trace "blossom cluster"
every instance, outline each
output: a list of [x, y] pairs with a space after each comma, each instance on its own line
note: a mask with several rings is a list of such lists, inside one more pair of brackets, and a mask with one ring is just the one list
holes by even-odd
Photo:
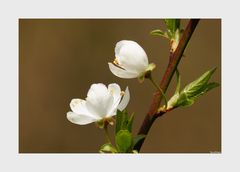
[[[130, 99], [130, 95], [128, 87], [122, 92], [119, 85], [115, 83], [110, 84], [107, 86], [101, 83], [96, 83], [92, 84], [87, 94], [87, 98], [85, 100], [76, 98], [71, 100], [70, 105], [71, 111], [67, 113], [67, 119], [71, 122], [79, 125], [83, 125], [91, 123], [96, 122], [110, 118], [116, 114], [117, 110], [121, 111], [125, 109]], [[142, 76], [147, 71], [149, 64], [147, 55], [143, 48], [137, 43], [133, 41], [127, 40], [122, 40], [117, 43], [115, 47], [115, 59], [112, 63], [108, 63], [111, 72], [118, 77], [123, 78], [137, 78]]]

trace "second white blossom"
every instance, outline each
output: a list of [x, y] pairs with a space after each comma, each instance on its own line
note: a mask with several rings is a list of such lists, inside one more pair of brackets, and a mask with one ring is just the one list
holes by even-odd
[[127, 40], [122, 40], [117, 43], [115, 47], [115, 57], [116, 57], [113, 63], [108, 63], [110, 69], [113, 74], [121, 78], [137, 78], [142, 76], [147, 70], [151, 70], [156, 66], [152, 64], [150, 64], [150, 69], [147, 55], [143, 48], [137, 43], [133, 41]]

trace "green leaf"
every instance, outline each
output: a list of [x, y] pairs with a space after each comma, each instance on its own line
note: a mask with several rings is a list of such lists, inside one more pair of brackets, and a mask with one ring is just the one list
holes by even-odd
[[172, 38], [173, 38], [177, 29], [180, 29], [180, 19], [166, 19], [164, 20], [167, 27], [167, 29], [169, 33], [169, 34], [171, 37]]
[[154, 36], [161, 36], [167, 38], [169, 38], [167, 34], [168, 33], [166, 33], [159, 29], [157, 29], [150, 32], [150, 34]]
[[127, 111], [124, 110], [124, 111], [117, 110], [116, 121], [115, 134], [116, 134], [121, 130], [128, 130], [130, 133], [132, 130], [132, 126], [134, 118], [134, 114], [132, 114], [129, 118]]
[[[175, 97], [174, 102], [175, 100], [174, 105], [175, 107], [182, 106], [188, 106], [192, 105], [197, 98], [205, 93], [218, 86], [219, 86], [219, 84], [215, 82], [208, 83], [208, 82], [215, 71], [217, 69], [215, 68], [206, 72], [197, 79], [186, 86], [185, 87], [180, 93], [178, 97]], [[170, 101], [172, 99], [171, 97]], [[176, 100], [177, 98], [177, 102]]]
[[131, 132], [132, 132], [132, 126], [134, 118], [134, 113], [132, 113], [132, 114], [128, 120], [127, 127], [128, 131]]
[[179, 93], [175, 93], [169, 100], [167, 104], [167, 109], [171, 109], [176, 106], [177, 102], [178, 104], [179, 97]]
[[122, 153], [126, 153], [130, 151], [131, 151], [132, 141], [132, 137], [131, 133], [127, 130], [120, 130], [117, 134], [115, 138], [116, 145], [119, 152]]
[[180, 19], [166, 19], [164, 20], [167, 28], [167, 33], [168, 37], [170, 40], [170, 51], [173, 52], [177, 49], [180, 39], [181, 35], [180, 23]]
[[124, 129], [124, 130], [127, 129], [128, 121], [128, 113], [125, 111], [121, 112], [123, 113], [122, 116], [122, 121], [121, 130]]
[[201, 92], [192, 98], [193, 99], [195, 99], [207, 92], [214, 88], [218, 87], [220, 84], [215, 82], [210, 83], [206, 84], [202, 91], [203, 92]]
[[174, 38], [174, 34], [169, 30], [167, 30], [167, 35], [170, 40], [172, 40]]
[[146, 137], [146, 135], [141, 135], [143, 134], [135, 136], [133, 138], [133, 147], [140, 141]]
[[206, 72], [197, 79], [186, 86], [183, 91], [184, 92], [186, 93], [188, 98], [197, 96], [197, 95], [202, 93], [200, 92], [203, 92], [209, 80], [214, 72], [215, 72], [216, 68], [214, 68]]
[[119, 110], [117, 110], [116, 120], [115, 133], [115, 134], [118, 133], [119, 130], [121, 130], [123, 117], [123, 113]]
[[151, 35], [164, 36], [165, 33], [161, 30], [159, 29], [157, 29], [150, 32]]
[[177, 103], [175, 105], [176, 107], [181, 106], [186, 107], [187, 106], [191, 106], [194, 102], [195, 99], [189, 99], [185, 93], [181, 93], [178, 98]]
[[99, 151], [101, 153], [117, 153], [117, 151], [115, 147], [110, 143], [105, 143], [107, 144], [102, 145]]
[[205, 90], [203, 91], [207, 92], [214, 88], [218, 87], [220, 84], [215, 82], [210, 82], [212, 83], [208, 83], [206, 86]]

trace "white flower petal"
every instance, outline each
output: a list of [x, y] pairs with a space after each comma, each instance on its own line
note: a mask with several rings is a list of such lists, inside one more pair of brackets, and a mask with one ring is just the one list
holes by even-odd
[[87, 107], [90, 113], [94, 114], [94, 116], [99, 116], [97, 117], [102, 118], [106, 117], [110, 109], [112, 109], [113, 103], [113, 97], [111, 96], [109, 96], [104, 99], [103, 98], [101, 102], [100, 100], [87, 99], [86, 104]]
[[73, 112], [79, 114], [85, 114], [89, 116], [91, 116], [91, 115], [88, 110], [86, 106], [86, 101], [81, 99], [72, 99], [70, 103], [70, 107]]
[[118, 67], [117, 67], [111, 63], [108, 63], [110, 71], [115, 75], [118, 77], [123, 78], [129, 79], [132, 78], [137, 78], [139, 74], [137, 72], [133, 72], [127, 71]]
[[127, 87], [125, 91], [125, 93], [123, 97], [121, 102], [120, 103], [117, 108], [121, 111], [125, 109], [130, 100], [130, 93], [128, 87]]
[[108, 90], [106, 86], [105, 85], [101, 83], [96, 83], [98, 84], [92, 84], [87, 94], [87, 97], [90, 97], [94, 99], [97, 98], [95, 99], [100, 98], [106, 96], [108, 94]]
[[117, 104], [115, 107], [110, 110], [112, 111], [108, 111], [111, 113], [107, 113], [109, 114], [105, 117], [109, 118], [116, 115], [117, 109]]
[[108, 86], [108, 90], [110, 94], [114, 97], [114, 104], [116, 103], [120, 103], [119, 102], [121, 98], [121, 94], [120, 96], [121, 92], [121, 89], [119, 85], [115, 83], [110, 84]]
[[138, 73], [139, 74], [143, 72], [144, 72], [148, 65], [148, 58], [143, 48], [137, 43], [133, 41], [126, 40], [122, 40], [117, 43], [115, 49], [115, 57], [117, 58], [119, 65], [128, 71], [134, 71]]
[[88, 92], [86, 100], [86, 106], [90, 113], [101, 118], [105, 117], [110, 109], [111, 109], [114, 102], [114, 98], [113, 97], [110, 93], [107, 88], [104, 84], [92, 84], [92, 85]]
[[67, 119], [71, 122], [75, 124], [82, 125], [84, 125], [97, 121], [97, 120], [88, 116], [81, 114], [77, 114], [73, 112], [68, 112], [67, 115]]
[[114, 102], [112, 106], [109, 110], [106, 117], [110, 117], [116, 115], [116, 113], [117, 107], [119, 103], [121, 100], [121, 89], [119, 85], [115, 83], [111, 84], [109, 84], [108, 87], [108, 89], [110, 93], [114, 98]]

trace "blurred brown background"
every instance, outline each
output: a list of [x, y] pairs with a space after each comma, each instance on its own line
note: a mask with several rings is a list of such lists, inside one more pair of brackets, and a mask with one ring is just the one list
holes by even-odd
[[[19, 26], [19, 68], [19, 153], [53, 153], [98, 152], [100, 146], [105, 142], [104, 133], [93, 124], [81, 126], [70, 123], [66, 118], [66, 112], [70, 111], [69, 104], [72, 98], [85, 98], [91, 84], [99, 82], [106, 84], [117, 82], [123, 90], [129, 85], [131, 96], [130, 103], [127, 108], [129, 112], [135, 112], [134, 134], [136, 134], [149, 107], [154, 87], [147, 81], [140, 85], [136, 79], [127, 80], [118, 78], [112, 74], [108, 68], [107, 62], [114, 60], [114, 49], [116, 42], [125, 39], [136, 41], [144, 48], [149, 58], [149, 62], [154, 62], [158, 68], [152, 73], [159, 82], [166, 67], [168, 60], [168, 41], [163, 38], [148, 35], [150, 31], [158, 28], [165, 29], [164, 20], [156, 19], [59, 19], [55, 20], [47, 19], [19, 19]], [[141, 151], [154, 153], [167, 152], [221, 152], [221, 88], [219, 87], [200, 97], [192, 107], [177, 109], [156, 120], [149, 133]], [[187, 47], [179, 67], [182, 78], [182, 87], [195, 79], [207, 70], [213, 67], [219, 67], [211, 79], [221, 84], [221, 19], [205, 19], [200, 21]], [[168, 90], [168, 98], [174, 93], [175, 83], [175, 76]], [[188, 20], [183, 20], [182, 25], [186, 26]]]

